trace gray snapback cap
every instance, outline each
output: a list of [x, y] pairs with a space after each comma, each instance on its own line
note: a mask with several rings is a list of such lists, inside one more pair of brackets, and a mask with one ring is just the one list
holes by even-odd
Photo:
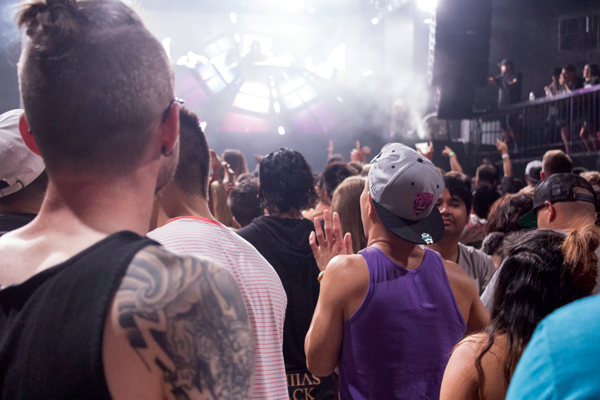
[[390, 143], [383, 147], [380, 153], [373, 159], [371, 168], [369, 172], [369, 187], [372, 201], [378, 216], [384, 225], [395, 234], [403, 239], [416, 244], [430, 244], [435, 243], [442, 239], [444, 234], [444, 226], [442, 218], [435, 204], [445, 188], [444, 180], [432, 162], [414, 150], [402, 144], [396, 143]]

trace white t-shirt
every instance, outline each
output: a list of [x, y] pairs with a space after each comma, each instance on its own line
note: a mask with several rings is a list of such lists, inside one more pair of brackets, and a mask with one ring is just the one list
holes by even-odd
[[283, 344], [283, 330], [287, 300], [280, 278], [273, 268], [258, 252], [251, 244], [217, 221], [196, 217], [180, 217], [170, 221], [165, 225], [149, 233], [148, 237], [157, 241], [169, 250], [211, 258], [222, 265], [230, 271], [239, 287], [245, 303], [253, 329], [256, 353], [255, 374], [253, 399], [289, 399], [282, 348]]

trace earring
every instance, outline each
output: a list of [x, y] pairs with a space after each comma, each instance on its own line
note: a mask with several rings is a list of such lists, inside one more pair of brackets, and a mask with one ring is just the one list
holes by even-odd
[[170, 157], [173, 153], [173, 150], [172, 150], [168, 152], [166, 150], [166, 146], [162, 146], [161, 150], [161, 154], [166, 157]]

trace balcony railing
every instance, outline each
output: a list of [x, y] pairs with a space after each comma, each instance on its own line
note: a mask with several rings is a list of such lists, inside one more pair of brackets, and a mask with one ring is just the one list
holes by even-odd
[[505, 122], [514, 129], [517, 140], [517, 147], [519, 152], [543, 152], [550, 149], [564, 149], [568, 147], [569, 153], [575, 153], [600, 150], [600, 137], [596, 137], [600, 129], [600, 84], [591, 87], [557, 95], [519, 103], [495, 111], [487, 112], [477, 115], [470, 122], [470, 141], [475, 144], [486, 145], [494, 145], [497, 139], [503, 140], [503, 126]]

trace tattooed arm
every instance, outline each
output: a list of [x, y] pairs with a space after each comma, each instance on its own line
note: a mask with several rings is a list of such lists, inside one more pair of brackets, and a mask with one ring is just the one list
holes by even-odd
[[251, 388], [254, 366], [254, 349], [250, 323], [239, 289], [229, 272], [211, 261], [186, 255], [175, 255], [161, 247], [149, 246], [137, 254], [132, 261], [116, 295], [113, 310], [117, 312], [118, 324], [124, 333], [131, 348], [138, 354], [148, 370], [156, 375], [157, 368], [164, 381], [165, 397], [173, 399], [246, 399], [251, 397]]

